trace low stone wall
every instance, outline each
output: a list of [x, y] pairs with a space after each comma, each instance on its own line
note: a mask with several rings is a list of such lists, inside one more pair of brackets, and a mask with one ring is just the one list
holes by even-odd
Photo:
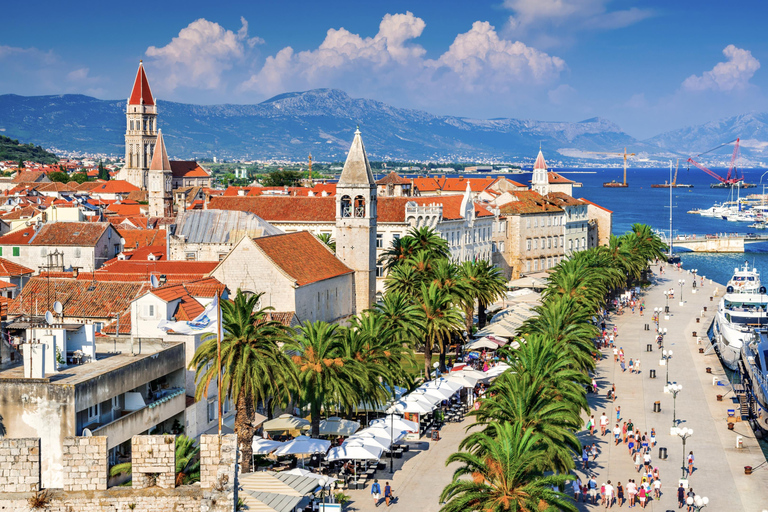
[[0, 439], [0, 491], [5, 492], [23, 492], [40, 490], [41, 469], [40, 438], [13, 438], [11, 439]]
[[97, 436], [95, 437], [66, 437], [63, 446], [63, 472], [64, 490], [69, 491], [94, 490], [107, 490], [108, 459], [107, 436]]
[[156, 436], [134, 436], [131, 441], [132, 453], [132, 485], [136, 490], [154, 486], [167, 489], [175, 488], [175, 435], [158, 435]]

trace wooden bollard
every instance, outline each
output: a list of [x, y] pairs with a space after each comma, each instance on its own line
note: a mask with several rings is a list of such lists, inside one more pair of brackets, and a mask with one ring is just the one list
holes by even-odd
[[699, 348], [699, 353], [702, 354], [704, 353], [704, 348]]
[[722, 402], [723, 400], [723, 395], [716, 395], [717, 401]]
[[711, 367], [706, 367], [706, 373], [711, 374]]

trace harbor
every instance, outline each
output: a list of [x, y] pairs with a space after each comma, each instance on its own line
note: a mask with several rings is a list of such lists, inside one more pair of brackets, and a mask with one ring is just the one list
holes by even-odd
[[[621, 408], [621, 422], [630, 420], [644, 434], [655, 428], [657, 445], [651, 448], [652, 466], [659, 468], [662, 484], [660, 498], [648, 502], [650, 510], [663, 511], [677, 509], [677, 488], [681, 480], [686, 489], [692, 487], [696, 495], [709, 497], [709, 510], [763, 511], [768, 505], [768, 465], [763, 451], [748, 422], [742, 420], [739, 402], [728, 376], [716, 353], [711, 349], [707, 333], [713, 322], [719, 298], [725, 291], [725, 286], [708, 280], [694, 292], [691, 286], [693, 273], [664, 264], [664, 274], [659, 276], [657, 265], [652, 285], [641, 292], [639, 299], [646, 305], [644, 316], [626, 309], [623, 315], [611, 315], [607, 328], [617, 327], [618, 335], [616, 345], [622, 348], [627, 357], [640, 361], [640, 374], [625, 371], [615, 362], [610, 349], [604, 351], [596, 373], [598, 393], [590, 396], [590, 404], [596, 419], [604, 412], [611, 419], [609, 426], [613, 429], [617, 405]], [[598, 485], [608, 481], [626, 483], [628, 479], [642, 480], [624, 444], [615, 445], [611, 432], [601, 437], [598, 430], [595, 437], [583, 432], [579, 438], [583, 444], [598, 444], [597, 461], [590, 463], [589, 474], [594, 474]], [[656, 343], [656, 325], [652, 319], [655, 310], [660, 310], [659, 327], [665, 333], [662, 350]], [[689, 477], [684, 470], [686, 455], [690, 450], [695, 454], [694, 472]], [[670, 430], [674, 427], [692, 429], [693, 433], [686, 440], [684, 449], [682, 436]], [[667, 373], [670, 384], [682, 386], [676, 395], [665, 392]], [[608, 400], [606, 393], [615, 384], [616, 401]], [[596, 506], [579, 502], [580, 510], [592, 510]], [[585, 470], [578, 470], [584, 484], [589, 479]], [[672, 351], [671, 358], [663, 360], [663, 350]], [[675, 290], [672, 300], [664, 291]], [[668, 303], [669, 316], [663, 312]]]

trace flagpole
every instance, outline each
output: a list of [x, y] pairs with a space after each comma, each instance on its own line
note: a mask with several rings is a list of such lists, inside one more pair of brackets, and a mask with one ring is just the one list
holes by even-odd
[[221, 369], [221, 332], [222, 328], [221, 307], [221, 292], [217, 290], [217, 302], [218, 306], [217, 317], [217, 383], [218, 405], [218, 426], [219, 446], [221, 445], [222, 423], [222, 393], [221, 386], [222, 388]]

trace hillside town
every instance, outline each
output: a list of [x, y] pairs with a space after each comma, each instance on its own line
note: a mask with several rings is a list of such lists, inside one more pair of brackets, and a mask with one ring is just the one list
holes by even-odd
[[[364, 134], [350, 126], [350, 147], [339, 180], [304, 181], [297, 187], [267, 187], [255, 182], [243, 187], [214, 188], [210, 172], [194, 161], [172, 161], [158, 122], [163, 108], [154, 97], [144, 67], [140, 64], [126, 104], [124, 166], [106, 169], [112, 179], [62, 183], [48, 178], [51, 172], [83, 172], [67, 160], [53, 166], [0, 162], [13, 176], [0, 179], [0, 340], [0, 416], [5, 438], [39, 438], [39, 479], [22, 482], [18, 490], [75, 489], [68, 453], [72, 438], [105, 439], [99, 447], [109, 468], [131, 461], [138, 435], [182, 434], [193, 441], [235, 431], [239, 396], [228, 375], [223, 382], [210, 371], [216, 361], [198, 362], [212, 335], [163, 327], [197, 320], [219, 303], [225, 324], [228, 312], [243, 300], [263, 313], [257, 321], [280, 330], [310, 330], [313, 325], [360, 326], [370, 311], [386, 311], [394, 273], [401, 273], [391, 259], [415, 236], [436, 237], [446, 260], [459, 268], [485, 267], [495, 279], [494, 292], [471, 299], [446, 340], [430, 343], [413, 379], [386, 381], [390, 392], [375, 397], [369, 412], [385, 412], [388, 401], [406, 400], [401, 383], [428, 384], [435, 371], [449, 371], [443, 349], [440, 364], [431, 365], [431, 353], [451, 345], [482, 355], [513, 340], [520, 322], [531, 317], [541, 294], [520, 289], [520, 282], [545, 283], [549, 271], [581, 252], [609, 244], [613, 212], [577, 194], [578, 184], [548, 169], [543, 152], [539, 150], [530, 184], [503, 177], [402, 177], [394, 171], [375, 181], [364, 145]], [[462, 416], [496, 363], [464, 372], [461, 384], [449, 380], [448, 393], [426, 410], [405, 408], [403, 433], [412, 441], [438, 437], [445, 413], [433, 414], [435, 404], [447, 401], [449, 416]], [[269, 437], [264, 421], [285, 416], [310, 424], [315, 438], [320, 404], [328, 401], [290, 400], [254, 393], [249, 415], [251, 435]], [[254, 507], [269, 500], [263, 494], [241, 492]], [[103, 477], [95, 490], [121, 483], [120, 476]], [[237, 439], [241, 454], [251, 458], [250, 440]], [[85, 174], [94, 179], [100, 171], [93, 162]], [[250, 471], [253, 460], [240, 461], [240, 471]], [[229, 387], [220, 396], [217, 381]], [[341, 407], [340, 412], [366, 409]], [[486, 325], [486, 314], [496, 317]]]

